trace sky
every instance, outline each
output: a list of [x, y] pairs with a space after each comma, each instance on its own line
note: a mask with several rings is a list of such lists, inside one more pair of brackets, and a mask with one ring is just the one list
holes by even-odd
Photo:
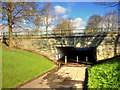
[[116, 7], [106, 7], [106, 8], [103, 6], [95, 4], [95, 2], [51, 2], [53, 8], [55, 8], [56, 12], [60, 14], [64, 19], [69, 17], [73, 19], [72, 20], [76, 22], [78, 28], [84, 28], [89, 17], [95, 14], [103, 16], [104, 14], [110, 11], [116, 10], [118, 9], [117, 5]]
[[[106, 7], [106, 8], [103, 6], [95, 4], [95, 2], [51, 2], [52, 6], [55, 10], [57, 14], [58, 14], [63, 18], [65, 19], [70, 17], [74, 23], [74, 26], [78, 28], [79, 29], [84, 29], [86, 25], [87, 21], [89, 17], [95, 14], [103, 16], [104, 14], [110, 11], [117, 10], [118, 10], [118, 9], [117, 5], [116, 7]], [[54, 24], [53, 26], [49, 26], [48, 30], [49, 28], [51, 31], [54, 26], [55, 28]], [[30, 29], [33, 25], [29, 25]], [[28, 27], [28, 26], [25, 22], [26, 27]], [[42, 27], [42, 29], [45, 29], [45, 27]]]

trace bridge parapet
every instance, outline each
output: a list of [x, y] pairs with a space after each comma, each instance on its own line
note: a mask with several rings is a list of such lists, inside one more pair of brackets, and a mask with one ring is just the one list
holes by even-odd
[[75, 47], [77, 48], [96, 47], [97, 59], [100, 60], [110, 58], [116, 55], [120, 55], [120, 37], [119, 35], [115, 36], [110, 36], [104, 35], [102, 36], [82, 36], [66, 37], [57, 37], [47, 38], [43, 38], [27, 39], [14, 39], [13, 42], [14, 40], [14, 45], [18, 46], [19, 47], [31, 50], [42, 53], [49, 57], [51, 59], [55, 60], [56, 58], [56, 53], [57, 47]]

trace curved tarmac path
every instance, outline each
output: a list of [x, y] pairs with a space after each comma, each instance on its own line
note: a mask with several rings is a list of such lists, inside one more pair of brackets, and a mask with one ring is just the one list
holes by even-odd
[[28, 83], [25, 85], [20, 88], [83, 88], [84, 82], [85, 82], [85, 78], [86, 68], [89, 67], [81, 64], [68, 64], [61, 67], [61, 68], [56, 71], [49, 72], [38, 78], [29, 83]]

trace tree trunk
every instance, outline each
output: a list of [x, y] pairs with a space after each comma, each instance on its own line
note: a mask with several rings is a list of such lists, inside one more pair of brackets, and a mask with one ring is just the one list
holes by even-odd
[[37, 35], [38, 37], [39, 35], [39, 25], [38, 23]]
[[12, 30], [12, 25], [10, 23], [9, 28], [9, 48], [12, 48], [13, 47], [13, 43]]
[[46, 38], [48, 35], [48, 30], [49, 22], [48, 24], [49, 14], [49, 9], [47, 9], [46, 12]]
[[46, 18], [46, 38], [48, 34], [48, 15]]
[[12, 20], [11, 7], [11, 3], [9, 3], [8, 15], [8, 19], [9, 31], [9, 48], [13, 48], [13, 43], [12, 30]]
[[37, 36], [38, 38], [40, 31], [39, 33], [40, 24], [40, 20], [39, 22], [40, 18], [38, 15], [38, 20], [37, 31]]

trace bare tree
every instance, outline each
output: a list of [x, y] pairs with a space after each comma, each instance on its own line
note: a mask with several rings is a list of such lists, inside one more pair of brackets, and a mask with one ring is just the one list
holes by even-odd
[[100, 15], [94, 15], [90, 16], [87, 22], [86, 28], [86, 32], [90, 32], [88, 31], [93, 32], [97, 32], [98, 30], [99, 23], [101, 22], [102, 18]]
[[[111, 11], [107, 13], [105, 13], [105, 16], [104, 14], [103, 18], [99, 25], [100, 28], [106, 28], [106, 32], [107, 31], [117, 30], [118, 26], [118, 17], [116, 11]], [[105, 31], [105, 30], [104, 29], [104, 31]]]
[[[43, 21], [43, 8], [41, 6], [40, 8], [40, 3], [36, 3], [39, 4], [39, 5], [36, 6], [36, 14], [34, 14], [33, 18], [31, 20], [32, 24], [36, 25], [35, 26], [35, 30], [38, 36], [39, 32], [40, 26], [42, 26], [44, 22]], [[42, 32], [42, 31], [41, 30], [41, 32]]]
[[9, 48], [12, 48], [13, 46], [13, 40], [12, 33], [12, 29], [16, 24], [20, 24], [23, 20], [30, 20], [30, 18], [35, 11], [36, 10], [35, 7], [36, 6], [35, 3], [31, 2], [2, 2], [2, 19], [3, 21], [1, 22], [8, 24], [9, 28]]
[[114, 7], [120, 5], [120, 2], [96, 2], [97, 5], [101, 5], [107, 7]]
[[118, 29], [120, 33], [120, 1], [116, 2], [96, 2], [95, 4], [103, 6], [106, 8], [111, 7], [116, 7], [117, 5], [118, 9], [118, 13], [117, 11], [118, 15]]
[[44, 5], [43, 11], [44, 19], [44, 21], [45, 19], [44, 24], [46, 28], [46, 37], [48, 34], [48, 27], [53, 24], [55, 18], [53, 17], [55, 17], [55, 13], [53, 8], [52, 7], [51, 3], [50, 2], [46, 2]]
[[61, 20], [63, 21], [59, 24], [57, 24], [57, 25], [54, 29], [54, 33], [57, 34], [73, 34], [73, 30], [74, 26], [73, 28], [73, 22], [69, 19], [65, 20]]
[[[37, 34], [38, 36], [40, 27], [41, 26], [43, 25], [42, 16], [36, 15], [38, 16], [34, 17], [34, 21], [33, 22], [35, 26]], [[42, 32], [42, 31], [41, 30], [41, 32]]]

